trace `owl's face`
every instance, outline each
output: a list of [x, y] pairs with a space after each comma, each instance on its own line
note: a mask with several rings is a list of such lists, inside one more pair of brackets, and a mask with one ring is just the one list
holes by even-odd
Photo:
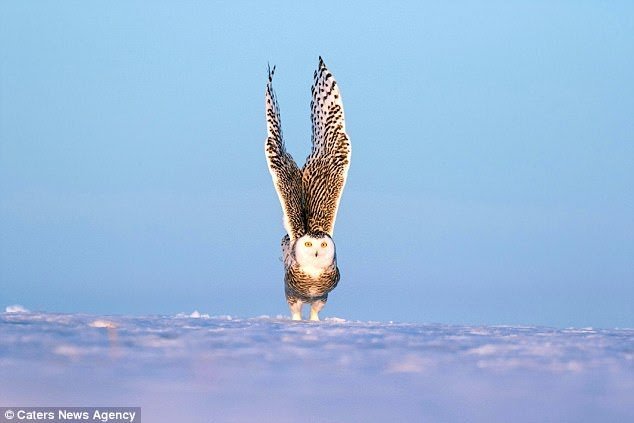
[[335, 246], [331, 237], [326, 234], [321, 237], [314, 237], [309, 235], [305, 235], [297, 239], [295, 246], [295, 253], [296, 259], [301, 266], [306, 266], [316, 268], [324, 268], [329, 266], [333, 263], [335, 256]]

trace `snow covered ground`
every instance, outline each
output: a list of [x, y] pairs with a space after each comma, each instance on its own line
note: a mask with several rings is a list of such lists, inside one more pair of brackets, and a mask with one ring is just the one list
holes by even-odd
[[198, 313], [173, 316], [102, 316], [71, 314], [29, 313], [17, 307], [0, 314], [0, 406], [141, 406], [143, 422], [296, 422], [300, 421], [349, 422], [619, 422], [634, 421], [634, 329], [556, 329], [541, 327], [487, 327], [345, 321], [333, 318], [320, 323], [292, 322], [286, 318], [259, 317], [246, 319], [210, 316]]

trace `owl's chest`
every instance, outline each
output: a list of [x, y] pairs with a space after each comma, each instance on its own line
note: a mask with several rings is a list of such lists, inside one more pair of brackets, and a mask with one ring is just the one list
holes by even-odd
[[326, 270], [326, 269], [318, 267], [310, 266], [305, 266], [307, 265], [302, 266], [298, 265], [297, 268], [298, 273], [302, 273], [307, 276], [313, 279], [318, 279], [323, 275]]
[[325, 294], [332, 290], [337, 284], [339, 278], [339, 274], [336, 265], [323, 269], [312, 269], [305, 266], [301, 267], [296, 265], [287, 269], [285, 280], [287, 286], [291, 288], [293, 292], [302, 296], [311, 297], [317, 297]]
[[336, 263], [334, 260], [329, 266], [322, 267], [304, 264], [301, 264], [296, 261], [294, 261], [288, 270], [297, 279], [305, 281], [309, 283], [318, 284], [316, 285], [326, 284], [335, 278], [338, 272]]

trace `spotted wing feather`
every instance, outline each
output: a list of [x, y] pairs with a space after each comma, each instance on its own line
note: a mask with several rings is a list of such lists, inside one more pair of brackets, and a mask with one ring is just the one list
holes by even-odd
[[345, 184], [350, 163], [351, 151], [350, 141], [345, 131], [343, 104], [338, 84], [320, 57], [318, 69], [315, 71], [311, 105], [312, 133], [312, 150], [302, 171], [302, 182], [305, 199], [307, 226], [309, 232], [323, 231], [332, 236], [337, 212]]
[[265, 144], [265, 152], [270, 173], [282, 207], [284, 226], [291, 240], [298, 238], [306, 233], [303, 201], [302, 174], [291, 155], [286, 151], [282, 132], [279, 108], [272, 84], [275, 68], [269, 69], [268, 82], [266, 87], [265, 104], [267, 127], [267, 138]]

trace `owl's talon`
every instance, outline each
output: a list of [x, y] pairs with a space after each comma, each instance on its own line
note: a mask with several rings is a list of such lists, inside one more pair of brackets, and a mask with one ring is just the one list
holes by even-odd
[[321, 300], [317, 300], [311, 304], [311, 308], [310, 319], [312, 321], [320, 321], [319, 317], [319, 313], [325, 305], [325, 301]]
[[293, 303], [289, 303], [289, 306], [291, 314], [291, 319], [294, 321], [301, 321], [302, 319], [301, 312], [303, 303], [301, 301], [297, 301]]

